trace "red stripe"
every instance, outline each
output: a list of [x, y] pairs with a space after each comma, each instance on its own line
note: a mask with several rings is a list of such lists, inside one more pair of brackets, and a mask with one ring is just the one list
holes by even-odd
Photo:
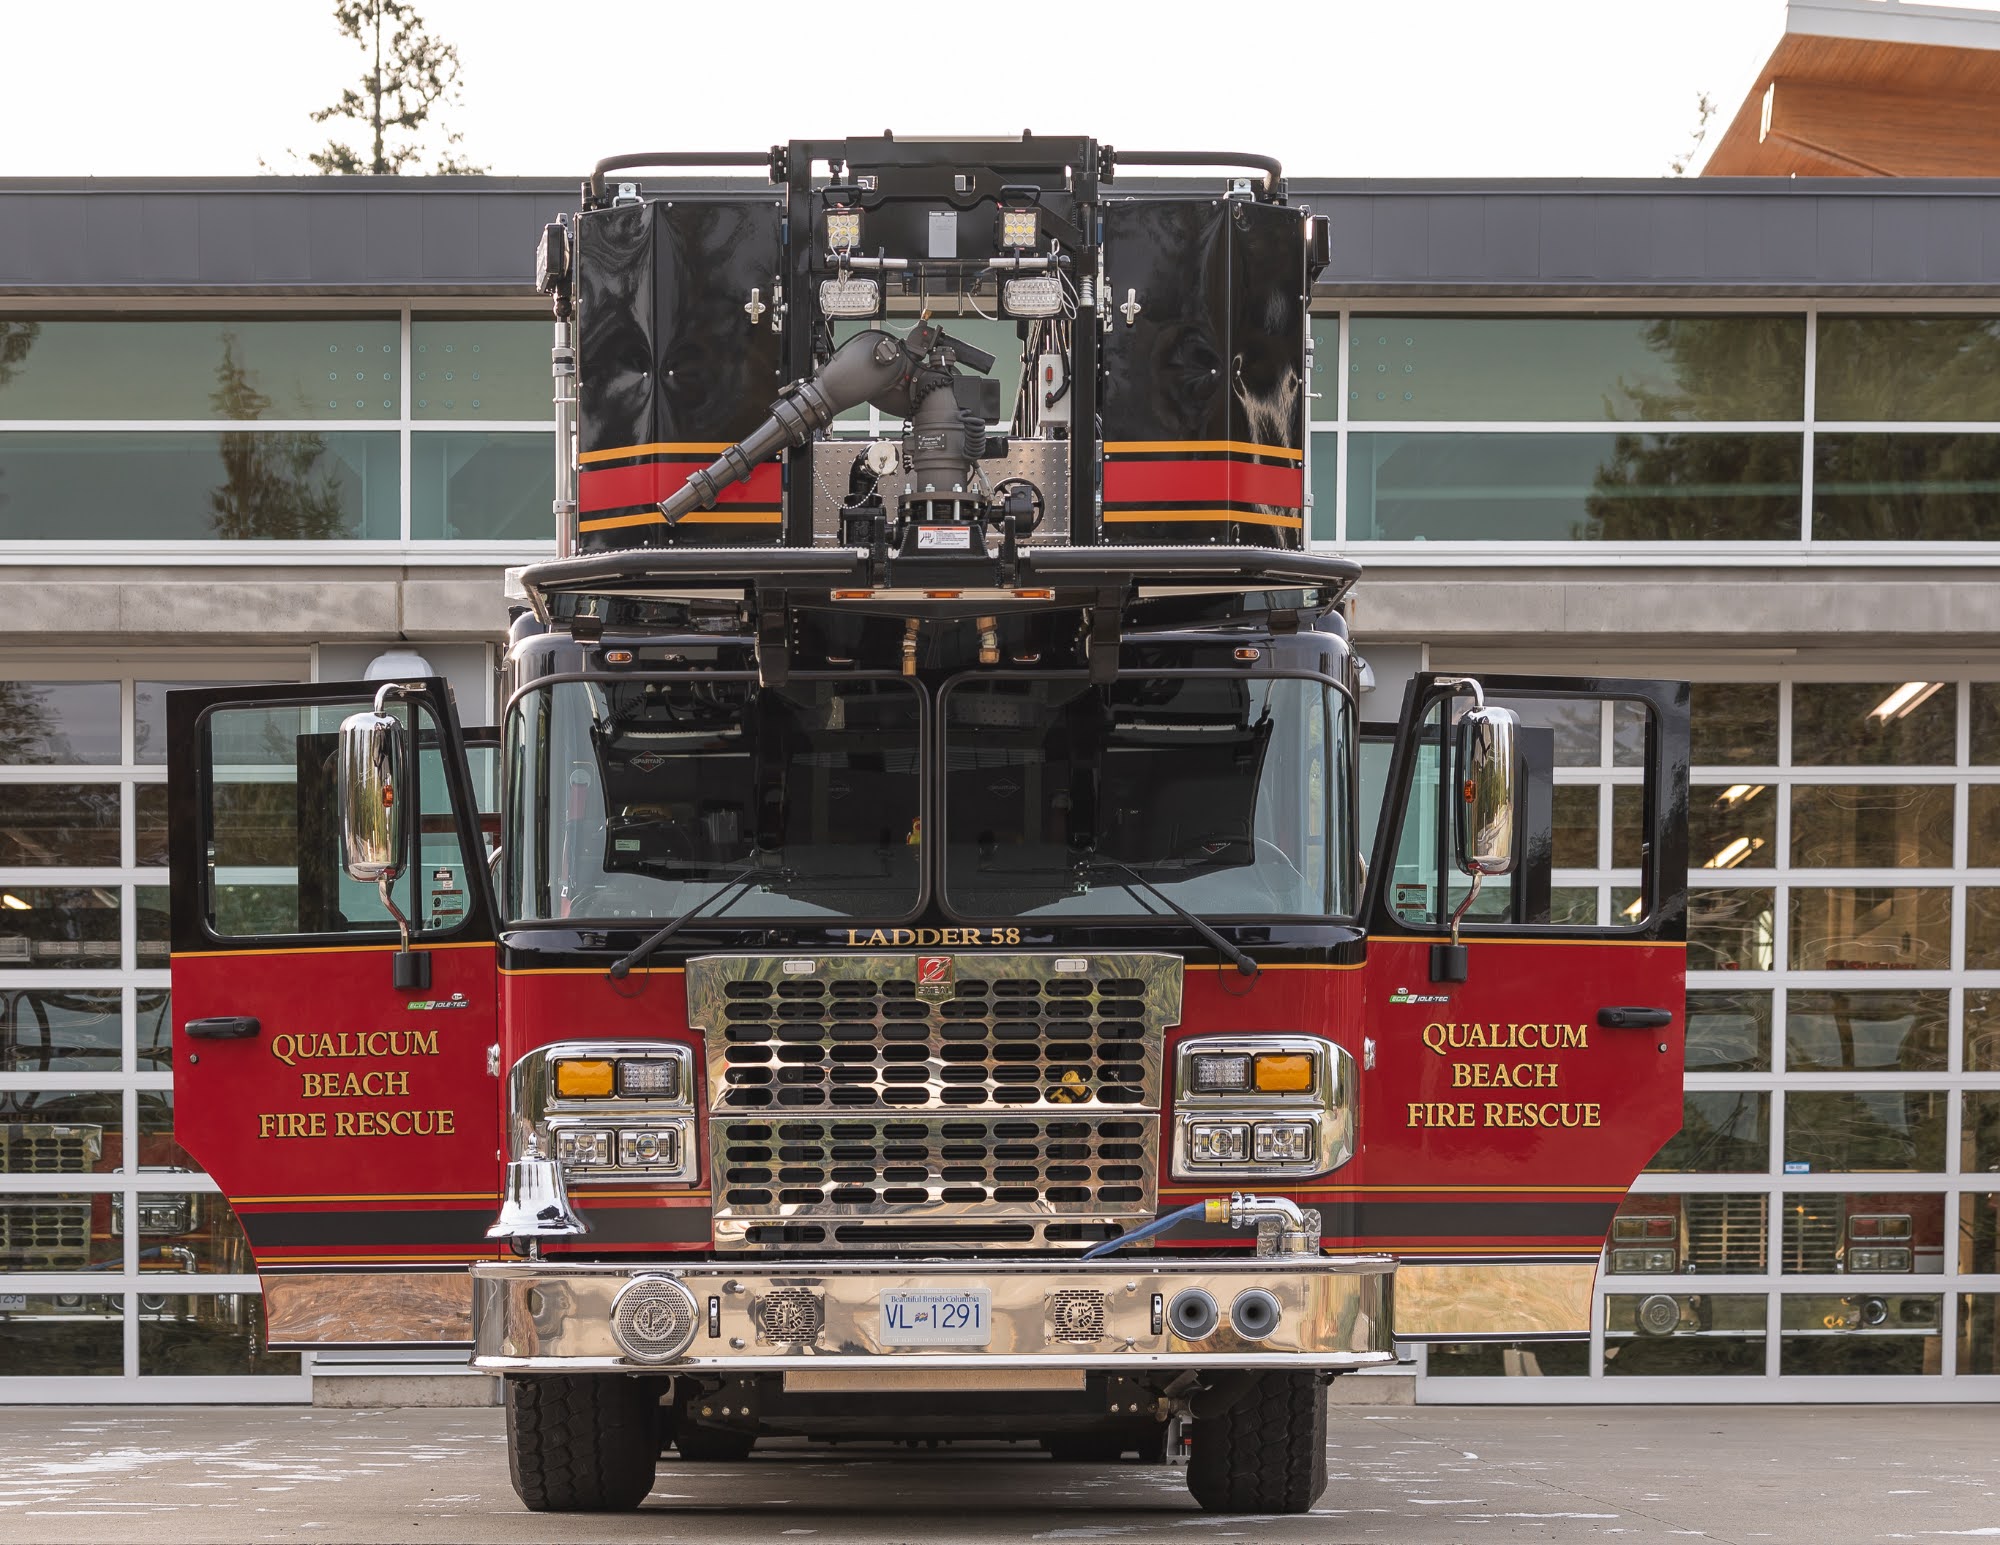
[[[579, 504], [582, 513], [656, 504], [681, 489], [691, 473], [708, 464], [699, 462], [655, 462], [603, 469], [582, 469], [579, 474]], [[782, 481], [780, 465], [774, 461], [759, 464], [747, 479], [722, 489], [716, 501], [720, 505], [744, 504], [777, 505], [782, 499]]]
[[1303, 474], [1301, 468], [1215, 459], [1177, 459], [1157, 461], [1107, 461], [1104, 468], [1104, 497], [1107, 503], [1234, 502], [1295, 508], [1303, 506]]

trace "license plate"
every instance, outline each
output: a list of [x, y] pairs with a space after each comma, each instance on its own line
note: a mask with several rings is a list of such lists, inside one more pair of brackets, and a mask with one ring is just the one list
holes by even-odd
[[953, 1345], [986, 1346], [991, 1340], [991, 1291], [986, 1288], [949, 1290], [890, 1290], [880, 1297], [880, 1338], [882, 1345], [907, 1346]]

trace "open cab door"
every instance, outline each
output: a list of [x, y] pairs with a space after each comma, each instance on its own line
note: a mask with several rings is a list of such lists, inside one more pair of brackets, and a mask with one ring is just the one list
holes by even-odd
[[[1689, 718], [1685, 683], [1424, 674], [1412, 681], [1388, 766], [1364, 905], [1369, 933], [1357, 1196], [1342, 1245], [1397, 1255], [1397, 1338], [1453, 1340], [1586, 1333], [1596, 1264], [1619, 1200], [1682, 1120]], [[1513, 741], [1501, 763], [1494, 736]]]
[[[489, 1058], [497, 1027], [494, 915], [480, 811], [447, 685], [436, 678], [383, 688], [376, 682], [172, 692], [168, 710], [175, 1135], [232, 1200], [263, 1278], [268, 1336], [273, 1345], [470, 1343], [470, 1261], [495, 1255], [484, 1234], [494, 1215], [499, 1173], [499, 1104]], [[358, 854], [343, 837], [342, 723], [377, 709], [385, 775], [371, 794], [382, 880], [357, 879], [348, 867]]]

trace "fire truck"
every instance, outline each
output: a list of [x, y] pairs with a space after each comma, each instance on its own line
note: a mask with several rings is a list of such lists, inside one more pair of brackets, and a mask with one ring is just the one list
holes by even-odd
[[[763, 153], [611, 157], [537, 246], [536, 285], [553, 302], [557, 557], [518, 572], [497, 736], [464, 731], [440, 678], [176, 692], [169, 708], [176, 1132], [232, 1200], [261, 1273], [273, 1346], [459, 1346], [503, 1382], [515, 1488], [535, 1510], [635, 1508], [663, 1455], [738, 1461], [762, 1438], [1038, 1441], [1060, 1460], [1178, 1460], [1204, 1509], [1298, 1513], [1325, 1490], [1326, 1384], [1395, 1358], [1397, 1341], [1579, 1337], [1604, 1236], [1633, 1178], [1681, 1122], [1688, 696], [1676, 682], [1421, 673], [1393, 723], [1367, 717], [1347, 618], [1359, 565], [1308, 542], [1309, 295], [1332, 238], [1266, 156], [1117, 150], [1085, 136], [925, 141], [888, 136], [790, 142]], [[1551, 903], [1551, 786], [1583, 744], [1619, 785], [1637, 861], [1600, 918]]]

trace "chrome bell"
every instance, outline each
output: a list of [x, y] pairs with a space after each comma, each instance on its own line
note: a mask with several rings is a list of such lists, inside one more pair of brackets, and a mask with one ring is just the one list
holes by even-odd
[[496, 1222], [485, 1232], [488, 1239], [543, 1239], [575, 1237], [589, 1232], [588, 1222], [575, 1211], [568, 1198], [560, 1165], [532, 1149], [507, 1165], [503, 1200]]

